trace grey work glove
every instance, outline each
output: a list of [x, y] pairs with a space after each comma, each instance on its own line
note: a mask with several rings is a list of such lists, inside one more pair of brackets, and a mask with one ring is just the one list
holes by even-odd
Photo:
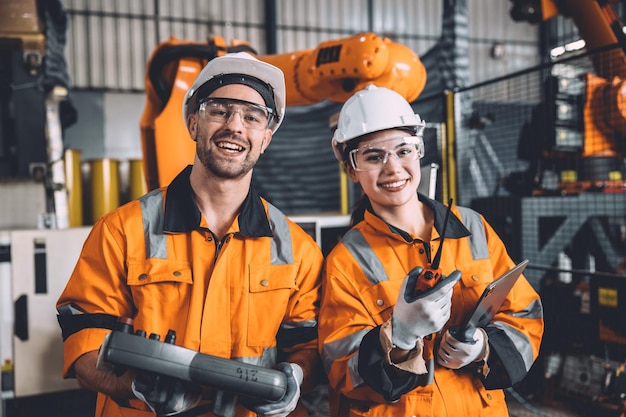
[[303, 379], [303, 369], [298, 365], [293, 363], [281, 362], [274, 368], [286, 374], [287, 388], [285, 393], [282, 399], [276, 401], [262, 400], [257, 399], [251, 400], [242, 400], [243, 405], [260, 416], [285, 417], [296, 408], [300, 395], [300, 389]]
[[469, 342], [463, 342], [456, 339], [449, 330], [445, 332], [442, 338], [438, 352], [437, 361], [441, 366], [451, 369], [459, 369], [473, 362], [482, 360], [484, 358], [486, 349], [486, 338], [483, 330], [476, 327]]
[[177, 379], [145, 373], [139, 373], [133, 381], [131, 387], [132, 391], [137, 398], [145, 402], [157, 416], [172, 416], [191, 409], [197, 406], [201, 399], [201, 389], [197, 386]]
[[419, 265], [411, 270], [408, 275], [404, 278], [392, 316], [392, 343], [401, 349], [410, 350], [414, 348], [418, 339], [422, 339], [431, 334], [440, 331], [448, 320], [450, 316], [452, 289], [461, 277], [461, 272], [456, 270], [447, 277], [443, 275], [433, 287], [425, 292], [416, 294], [417, 281], [423, 270]]

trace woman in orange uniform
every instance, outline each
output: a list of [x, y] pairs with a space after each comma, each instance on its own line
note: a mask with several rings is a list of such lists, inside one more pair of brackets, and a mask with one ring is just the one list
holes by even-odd
[[[353, 214], [353, 226], [326, 259], [318, 330], [322, 359], [329, 378], [332, 416], [487, 416], [500, 417], [508, 415], [503, 389], [523, 380], [538, 355], [544, 327], [540, 297], [524, 277], [519, 279], [493, 320], [483, 328], [476, 329], [465, 343], [454, 338], [448, 329], [461, 323], [488, 284], [514, 266], [502, 241], [480, 214], [468, 208], [455, 206], [449, 207], [416, 192], [420, 178], [420, 160], [424, 152], [422, 135], [424, 124], [405, 99], [393, 91], [372, 85], [354, 94], [343, 106], [332, 142], [335, 154], [351, 179], [363, 189], [365, 197]], [[429, 269], [443, 242], [438, 267], [441, 277], [433, 287], [415, 291], [419, 274]]]

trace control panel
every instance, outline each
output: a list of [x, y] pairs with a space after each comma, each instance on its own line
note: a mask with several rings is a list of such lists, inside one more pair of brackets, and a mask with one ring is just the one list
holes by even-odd
[[202, 353], [175, 345], [176, 335], [171, 329], [161, 342], [160, 335], [154, 334], [147, 335], [143, 330], [134, 331], [130, 323], [121, 323], [118, 329], [109, 333], [100, 349], [97, 368], [109, 372], [115, 372], [120, 369], [129, 368], [165, 376], [242, 395], [277, 401], [283, 397], [287, 389], [286, 375], [280, 371]]

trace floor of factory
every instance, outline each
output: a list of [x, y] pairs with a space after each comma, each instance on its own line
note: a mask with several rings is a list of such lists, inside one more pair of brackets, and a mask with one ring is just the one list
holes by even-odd
[[536, 398], [525, 398], [514, 390], [509, 389], [505, 391], [506, 399], [510, 417], [622, 417], [625, 410], [617, 405], [606, 402], [601, 402], [581, 401], [572, 397], [564, 397], [560, 396], [540, 399]]
[[[95, 393], [79, 390], [64, 393], [63, 395], [54, 394], [42, 395], [36, 397], [5, 401], [4, 408], [0, 413], [0, 417], [38, 417], [44, 415], [48, 417], [90, 417], [94, 415]], [[526, 398], [514, 390], [506, 390], [505, 393], [510, 417], [620, 417], [620, 411], [606, 409], [597, 405], [577, 403], [571, 399], [542, 399]], [[316, 402], [307, 404], [314, 409], [311, 417], [328, 417], [328, 409], [322, 401], [322, 396], [318, 396]]]

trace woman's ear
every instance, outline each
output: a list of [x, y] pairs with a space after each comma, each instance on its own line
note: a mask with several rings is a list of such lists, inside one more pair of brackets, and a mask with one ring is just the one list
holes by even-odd
[[354, 169], [351, 164], [345, 161], [342, 161], [342, 163], [344, 170], [350, 179], [355, 183], [359, 183], [356, 173]]

